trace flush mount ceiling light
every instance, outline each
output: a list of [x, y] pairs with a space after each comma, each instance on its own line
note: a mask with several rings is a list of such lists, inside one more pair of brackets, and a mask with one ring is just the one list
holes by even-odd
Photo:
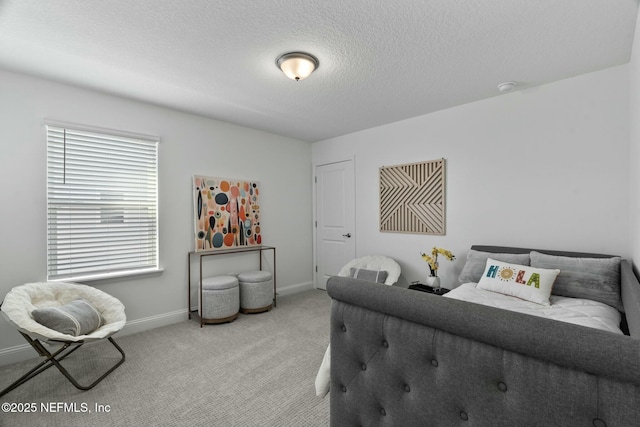
[[309, 54], [301, 52], [290, 52], [292, 53], [287, 53], [279, 57], [276, 61], [277, 66], [279, 67], [286, 76], [293, 80], [299, 81], [308, 77], [319, 65], [318, 59]]

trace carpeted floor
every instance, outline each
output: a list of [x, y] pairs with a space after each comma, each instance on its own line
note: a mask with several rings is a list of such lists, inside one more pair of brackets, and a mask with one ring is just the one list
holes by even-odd
[[[92, 390], [79, 392], [57, 369], [52, 368], [1, 398], [0, 426], [150, 426], [327, 426], [329, 422], [329, 397], [322, 399], [315, 396], [314, 379], [328, 342], [330, 299], [324, 291], [313, 290], [279, 298], [277, 307], [266, 313], [239, 316], [232, 324], [206, 325], [202, 328], [193, 320], [119, 338], [113, 336], [126, 353], [126, 362]], [[62, 363], [84, 384], [115, 361], [119, 355], [109, 343], [101, 342], [83, 347]], [[4, 388], [37, 363], [37, 359], [0, 367], [0, 389]]]

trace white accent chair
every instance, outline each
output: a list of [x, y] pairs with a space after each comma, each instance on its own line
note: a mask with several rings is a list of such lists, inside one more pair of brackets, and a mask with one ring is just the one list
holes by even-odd
[[401, 273], [400, 265], [393, 259], [387, 256], [379, 255], [374, 255], [372, 256], [366, 256], [358, 258], [352, 260], [344, 266], [342, 268], [337, 275], [343, 277], [350, 277], [350, 268], [356, 268], [377, 271], [387, 271], [388, 274], [384, 284], [388, 285], [392, 285], [397, 282]]

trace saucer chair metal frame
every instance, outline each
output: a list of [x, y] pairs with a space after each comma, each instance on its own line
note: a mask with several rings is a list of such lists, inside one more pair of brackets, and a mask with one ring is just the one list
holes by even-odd
[[[0, 307], [3, 317], [16, 327], [19, 332], [44, 360], [0, 392], [0, 397], [13, 390], [54, 365], [79, 390], [89, 390], [98, 384], [125, 361], [125, 353], [111, 336], [121, 330], [127, 322], [123, 304], [115, 298], [93, 287], [73, 283], [55, 282], [25, 284], [14, 288], [6, 296]], [[89, 301], [99, 310], [106, 323], [89, 334], [77, 336], [63, 334], [37, 323], [29, 314], [36, 308], [61, 306], [79, 298], [83, 298]], [[89, 385], [81, 385], [60, 362], [87, 343], [107, 338], [120, 354], [119, 360]], [[62, 346], [54, 352], [47, 349], [43, 343]]]

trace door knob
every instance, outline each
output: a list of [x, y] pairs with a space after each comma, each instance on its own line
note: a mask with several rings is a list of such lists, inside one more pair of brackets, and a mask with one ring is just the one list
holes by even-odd
[[341, 236], [349, 238], [351, 237], [351, 233], [346, 233], [348, 234], [344, 234]]

